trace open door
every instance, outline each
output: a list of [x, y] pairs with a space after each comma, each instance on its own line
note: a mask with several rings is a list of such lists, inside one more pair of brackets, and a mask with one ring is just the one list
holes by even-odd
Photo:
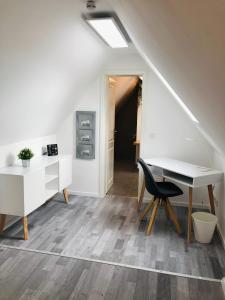
[[106, 156], [105, 190], [107, 194], [112, 195], [126, 196], [133, 197], [137, 197], [138, 191], [138, 171], [136, 163], [139, 157], [140, 137], [141, 109], [142, 78], [138, 75], [109, 75], [106, 79], [107, 88], [106, 113], [106, 138], [105, 142]]
[[111, 77], [107, 77], [108, 91], [108, 101], [106, 101], [107, 105], [107, 119], [108, 119], [106, 123], [108, 124], [107, 129], [107, 143], [106, 147], [107, 151], [106, 155], [107, 157], [106, 162], [107, 160], [106, 183], [106, 192], [110, 189], [113, 183], [114, 171], [114, 140], [115, 120], [115, 80]]

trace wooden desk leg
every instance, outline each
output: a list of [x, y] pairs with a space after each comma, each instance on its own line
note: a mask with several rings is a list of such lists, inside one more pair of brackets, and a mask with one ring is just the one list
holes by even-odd
[[215, 214], [214, 198], [213, 193], [213, 189], [212, 185], [208, 185], [208, 192], [210, 204], [211, 212], [213, 214]]
[[24, 216], [23, 219], [23, 224], [24, 236], [24, 240], [28, 240], [28, 220], [27, 216]]
[[68, 194], [68, 190], [66, 189], [67, 188], [63, 189], [64, 200], [67, 205], [69, 202]]
[[1, 214], [0, 219], [0, 233], [3, 232], [5, 224], [6, 218], [7, 215], [3, 214]]
[[140, 211], [140, 208], [142, 204], [144, 196], [145, 188], [145, 179], [143, 179], [142, 188], [141, 187], [141, 192], [138, 202], [137, 210]]
[[188, 243], [191, 242], [192, 234], [192, 215], [191, 217], [192, 211], [192, 205], [193, 191], [192, 187], [189, 187], [189, 200], [188, 215], [188, 235], [187, 239]]

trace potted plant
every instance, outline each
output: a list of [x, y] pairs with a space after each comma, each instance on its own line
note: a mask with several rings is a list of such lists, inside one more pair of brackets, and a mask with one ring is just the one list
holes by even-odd
[[31, 149], [27, 148], [25, 148], [21, 150], [18, 155], [18, 158], [22, 160], [22, 166], [25, 167], [29, 167], [30, 165], [30, 160], [34, 155]]

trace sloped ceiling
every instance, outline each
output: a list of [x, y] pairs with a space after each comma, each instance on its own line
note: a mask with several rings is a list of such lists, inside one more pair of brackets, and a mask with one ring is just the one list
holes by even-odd
[[173, 0], [112, 0], [110, 1], [123, 23], [136, 46], [142, 55], [155, 66], [199, 121], [199, 128], [204, 134], [215, 148], [225, 153], [225, 136], [224, 132], [225, 128], [225, 0], [191, 0], [187, 1]]
[[[81, 12], [85, 11], [85, 1], [81, 0], [19, 0], [0, 0], [0, 145], [49, 134], [54, 133], [68, 113], [73, 108], [73, 104], [88, 84], [95, 78], [110, 55], [110, 51], [90, 30], [80, 17]], [[225, 152], [225, 32], [225, 0], [192, 0], [188, 1], [172, 0], [98, 0], [97, 4], [98, 10], [109, 10], [113, 7], [122, 21], [138, 50], [147, 61], [153, 63], [197, 118], [199, 122], [200, 130], [206, 135], [213, 146]]]
[[85, 10], [85, 1], [63, 0], [0, 0], [0, 145], [54, 133], [60, 123], [72, 108], [74, 103], [86, 84], [96, 77], [109, 54], [107, 48], [91, 31], [81, 18], [81, 12]]

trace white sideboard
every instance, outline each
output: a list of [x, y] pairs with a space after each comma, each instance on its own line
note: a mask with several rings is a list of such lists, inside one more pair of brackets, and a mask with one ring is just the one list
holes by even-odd
[[0, 170], [0, 212], [1, 216], [0, 231], [4, 229], [5, 220], [7, 215], [19, 216], [23, 218], [24, 232], [24, 239], [28, 239], [27, 216], [32, 212], [43, 204], [57, 193], [63, 191], [65, 202], [68, 203], [68, 197], [67, 188], [72, 182], [72, 155], [62, 155], [60, 156], [51, 156], [53, 157], [44, 156], [39, 159], [33, 160], [31, 162], [31, 167], [27, 168], [23, 168], [22, 166], [18, 165], [2, 168]]

